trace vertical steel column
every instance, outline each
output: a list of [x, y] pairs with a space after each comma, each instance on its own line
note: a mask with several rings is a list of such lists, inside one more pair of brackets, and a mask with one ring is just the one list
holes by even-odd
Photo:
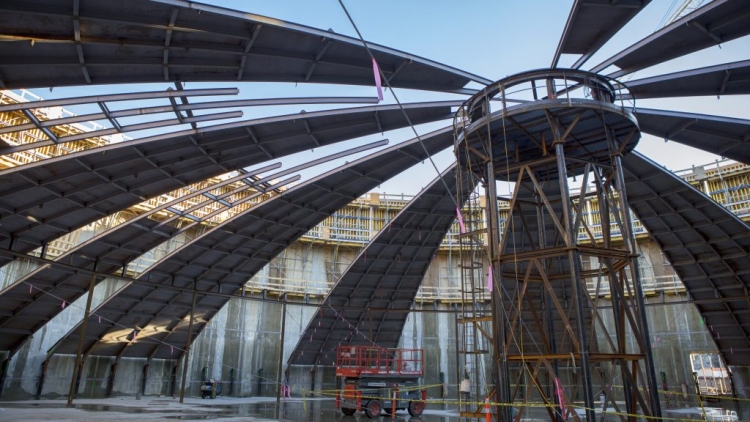
[[[500, 287], [501, 280], [497, 280], [497, 287], [493, 286], [491, 297], [493, 322], [495, 326], [495, 334], [493, 340], [495, 352], [493, 357], [496, 363], [494, 373], [496, 409], [497, 421], [510, 421], [511, 417], [509, 376], [504, 345], [506, 337], [505, 329], [507, 325]], [[485, 184], [488, 242], [488, 248], [490, 263], [494, 278], [494, 270], [499, 264], [499, 228], [496, 183], [494, 172], [494, 164], [491, 159], [486, 163]], [[488, 156], [493, 157], [491, 141], [488, 141]]]
[[45, 359], [42, 363], [41, 368], [41, 372], [36, 391], [35, 398], [37, 400], [39, 400], [42, 394], [43, 388], [46, 378], [49, 363], [49, 359]]
[[285, 324], [286, 316], [286, 305], [287, 296], [285, 293], [282, 297], [283, 302], [282, 307], [282, 314], [280, 334], [280, 351], [278, 361], [277, 374], [277, 378], [278, 382], [276, 390], [276, 406], [277, 412], [280, 408], [281, 396], [281, 388], [283, 383], [282, 376], [284, 349]]
[[[95, 273], [91, 275], [86, 305], [81, 328], [75, 362], [66, 406], [72, 408], [74, 396], [77, 394], [78, 381], [79, 382], [83, 366], [82, 354], [83, 350], [83, 345], [86, 333], [93, 297], [96, 278], [96, 274]], [[97, 266], [95, 262], [94, 270], [95, 272]]]
[[10, 356], [7, 356], [9, 357], [5, 358], [0, 366], [0, 397], [2, 394], [3, 389], [7, 376], [7, 372], [10, 360]]
[[[459, 336], [459, 320], [458, 307], [455, 303], [452, 306], [454, 307], [454, 311], [455, 341], [455, 348], [456, 358], [459, 363], [461, 362], [460, 355], [461, 346], [461, 342]], [[466, 371], [461, 369], [466, 367], [465, 356], [463, 365], [456, 365], [456, 391], [459, 402], [459, 412], [463, 410], [464, 403], [463, 405], [462, 400], [463, 402], [460, 392], [460, 383], [462, 379], [462, 372]], [[463, 307], [463, 302], [461, 306]], [[463, 279], [461, 282], [463, 283]], [[463, 291], [462, 294], [463, 297]]]
[[196, 297], [197, 281], [194, 285], [190, 315], [188, 330], [188, 334], [186, 342], [185, 351], [183, 357], [183, 369], [182, 373], [181, 382], [180, 396], [179, 403], [184, 403], [185, 390], [185, 386], [189, 362], [189, 358], [192, 336], [193, 327], [194, 313], [196, 302]]
[[111, 364], [110, 371], [110, 375], [108, 379], [107, 387], [105, 395], [107, 397], [111, 397], [112, 393], [118, 366], [119, 364], [119, 358], [115, 358], [115, 361]]
[[150, 365], [151, 360], [149, 358], [146, 363], [143, 367], [142, 370], [142, 378], [141, 382], [140, 395], [145, 395], [146, 388]]
[[[557, 160], [558, 174], [564, 222], [564, 228], [567, 235], [566, 243], [568, 248], [568, 257], [570, 269], [570, 277], [576, 302], [577, 318], [577, 328], [581, 352], [580, 361], [583, 379], [585, 411], [587, 421], [595, 421], [596, 419], [590, 370], [589, 348], [586, 333], [584, 306], [584, 293], [580, 281], [580, 252], [573, 248], [577, 242], [577, 235], [574, 231], [570, 198], [563, 140], [558, 138], [555, 142], [555, 152]], [[559, 133], [555, 132], [558, 137]]]
[[658, 389], [651, 346], [649, 341], [650, 337], [641, 281], [637, 257], [635, 247], [635, 238], [632, 232], [632, 222], [628, 200], [627, 201], [626, 189], [622, 165], [621, 154], [617, 153], [612, 155], [612, 162], [615, 169], [621, 210], [623, 215], [623, 234], [626, 238], [629, 252], [633, 258], [631, 261], [631, 276], [633, 279], [635, 294], [635, 298], [638, 309], [641, 326], [641, 334], [645, 348], [647, 379], [650, 399], [652, 403], [652, 416], [658, 418], [662, 416], [661, 412]]

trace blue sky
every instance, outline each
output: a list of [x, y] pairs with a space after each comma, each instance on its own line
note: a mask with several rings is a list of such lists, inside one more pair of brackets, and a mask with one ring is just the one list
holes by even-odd
[[[444, 63], [493, 80], [526, 70], [549, 66], [573, 0], [475, 1], [460, 2], [450, 1], [383, 0], [377, 1], [346, 0], [345, 4], [366, 40]], [[219, 6], [267, 16], [352, 36], [357, 36], [337, 0], [215, 0], [206, 2]], [[243, 83], [219, 85], [240, 87], [241, 98], [258, 98], [304, 96], [375, 96], [375, 87], [339, 87], [335, 86]], [[654, 0], [644, 11], [586, 64], [584, 68], [591, 67], [656, 30], [675, 2], [671, 0]], [[664, 73], [747, 59], [750, 51], [750, 36], [636, 73], [633, 79]], [[639, 101], [638, 106], [750, 118], [750, 109], [747, 95], [688, 99]], [[637, 149], [672, 170], [683, 169], [693, 164], [706, 164], [717, 157], [671, 142], [665, 147], [663, 140], [644, 135]], [[415, 193], [435, 177], [435, 171], [428, 163], [410, 171], [381, 186], [378, 191], [392, 193]], [[284, 161], [286, 168], [302, 161], [385, 137], [393, 144], [411, 138], [412, 130], [401, 130], [299, 154]], [[335, 106], [300, 106], [245, 109], [243, 119], [296, 112], [303, 108], [309, 111]], [[45, 98], [106, 93], [121, 89], [116, 86], [91, 89], [60, 88], [50, 92], [43, 90], [36, 92]], [[464, 97], [453, 95], [396, 91], [402, 102], [429, 100], [460, 99]], [[140, 85], [127, 88], [133, 90], [164, 90], [168, 85]], [[445, 153], [435, 159], [441, 169], [452, 161], [451, 153]], [[449, 122], [417, 127], [420, 134], [448, 125]], [[559, 66], [571, 65], [576, 57], [563, 57]], [[217, 85], [187, 83], [186, 89]], [[309, 178], [323, 169], [319, 168], [302, 174]], [[386, 93], [385, 103], [393, 103], [392, 93]], [[148, 134], [143, 132], [132, 135], [138, 137]], [[84, 114], [86, 108], [73, 110]]]

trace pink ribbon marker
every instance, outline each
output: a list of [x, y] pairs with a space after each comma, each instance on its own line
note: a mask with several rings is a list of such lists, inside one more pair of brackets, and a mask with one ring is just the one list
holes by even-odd
[[460, 209], [457, 207], [456, 209], [457, 217], [460, 229], [461, 234], [465, 233], [467, 231], [466, 230]]
[[554, 382], [555, 386], [555, 390], [559, 403], [561, 410], [566, 413], [564, 416], [565, 419], [567, 419], [567, 412], [565, 412], [565, 408], [563, 390], [562, 386], [559, 379], [555, 377]]
[[488, 269], [488, 273], [487, 286], [486, 285], [487, 290], [491, 292], [493, 289], [493, 270], [492, 265], [489, 265]]
[[64, 309], [66, 305], [66, 302], [63, 300], [61, 304], [61, 309]]
[[373, 56], [372, 61], [373, 70], [375, 81], [375, 82], [377, 89], [378, 97], [379, 101], [383, 101], [383, 96], [381, 80], [379, 68], [377, 63], [374, 57]]

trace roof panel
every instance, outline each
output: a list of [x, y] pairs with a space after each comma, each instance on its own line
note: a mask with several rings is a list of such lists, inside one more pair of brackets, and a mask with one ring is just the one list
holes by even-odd
[[[327, 145], [356, 137], [404, 127], [408, 124], [397, 104], [305, 113], [213, 126], [110, 145], [0, 171], [4, 181], [0, 197], [0, 246], [9, 247], [11, 235], [14, 239], [14, 250], [26, 252], [68, 232], [105, 216], [174, 189], [234, 170], [322, 145]], [[440, 102], [404, 105], [412, 123], [417, 124], [452, 118], [451, 107], [458, 102]], [[306, 121], [313, 136], [307, 133]], [[0, 262], [7, 262], [8, 257], [2, 257]]]
[[672, 111], [637, 108], [637, 117], [641, 131], [668, 140], [674, 141], [718, 155], [727, 157], [744, 163], [750, 164], [750, 120]]
[[[335, 211], [394, 175], [428, 157], [418, 140], [411, 140], [340, 167], [285, 192], [244, 213], [233, 217], [167, 256], [140, 277], [154, 283], [192, 288], [212, 293], [233, 294], [258, 271], [289, 245]], [[137, 325], [156, 340], [172, 342], [172, 334], [164, 334], [155, 328], [166, 324], [151, 319], [162, 317], [169, 307], [168, 301], [150, 300], [159, 289], [133, 282], [119, 294], [114, 296], [95, 311], [127, 326]], [[93, 355], [112, 355], [112, 349], [108, 343], [97, 343], [96, 339], [103, 339], [122, 330], [120, 326], [89, 324], [93, 339], [86, 342], [86, 349]], [[194, 325], [194, 336], [199, 333], [207, 321], [229, 300], [225, 297], [212, 297], [198, 293], [197, 308], [203, 320]], [[421, 137], [430, 156], [453, 144], [452, 126]], [[77, 346], [77, 326], [59, 343], [56, 353], [73, 353]], [[167, 346], [151, 347], [147, 357], [151, 352], [155, 358], [176, 358]], [[123, 294], [138, 300], [137, 305], [118, 308], [119, 296]], [[190, 303], [192, 294], [184, 292], [171, 293], [175, 302]], [[168, 324], [176, 336], [184, 335], [185, 328], [174, 319]], [[136, 356], [136, 349], [129, 349], [126, 356]], [[129, 342], [120, 341], [121, 351]], [[228, 248], [222, 253], [220, 248]]]
[[[6, 88], [17, 88], [134, 82], [206, 81], [267, 81], [328, 83], [333, 82], [366, 85], [374, 84], [370, 57], [359, 39], [261, 16], [183, 0], [150, 1], [146, 0], [113, 1], [81, 0], [77, 17], [73, 15], [73, 7], [65, 0], [37, 0], [32, 2], [6, 1], [0, 5], [0, 35], [17, 41], [0, 42], [0, 74]], [[449, 91], [460, 90], [471, 80], [485, 84], [491, 81], [445, 65], [385, 47], [368, 43], [383, 71], [394, 87]], [[83, 64], [79, 60], [74, 31], [74, 21], [79, 22]], [[323, 49], [320, 44], [330, 41], [331, 45]]]
[[626, 24], [633, 19], [651, 0], [630, 0], [614, 2], [607, 0], [576, 0], [571, 10], [558, 46], [552, 66], [556, 66], [561, 54], [579, 54], [584, 56], [572, 67], [577, 68], [592, 55]]
[[[323, 307], [308, 324], [289, 360], [289, 364], [327, 364], [330, 360], [327, 355], [341, 345], [351, 345], [376, 344], [381, 347], [392, 348], [397, 346], [410, 309], [424, 276], [446, 233], [455, 220], [457, 179], [455, 164], [433, 181], [391, 220], [368, 244], [342, 275], [322, 303]], [[461, 204], [467, 199], [474, 186], [467, 175], [461, 178], [463, 198], [458, 198]], [[387, 309], [394, 312], [373, 312], [372, 309]], [[362, 309], [356, 311], [347, 307]]]
[[750, 366], [750, 321], [740, 322], [736, 316], [750, 311], [746, 293], [750, 285], [750, 260], [746, 259], [750, 251], [750, 228], [747, 224], [678, 177], [662, 168], [636, 152], [632, 152], [623, 158], [628, 198], [631, 208], [660, 247], [687, 289], [697, 308], [705, 320], [707, 326], [714, 326], [711, 334], [727, 365]]
[[609, 75], [617, 77], [627, 74], [716, 45], [750, 34], [750, 7], [746, 0], [715, 0], [639, 41], [628, 48], [590, 69], [594, 72], [600, 72], [613, 64], [622, 69]]
[[698, 96], [723, 95], [735, 95], [750, 94], [750, 60], [741, 61], [651, 77], [628, 82], [627, 87], [629, 94], [622, 97], [628, 99], [635, 97], [637, 99]]

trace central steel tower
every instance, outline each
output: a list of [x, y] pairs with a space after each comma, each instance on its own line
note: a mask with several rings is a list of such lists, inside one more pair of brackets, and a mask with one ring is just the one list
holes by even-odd
[[636, 248], [620, 157], [632, 151], [640, 137], [638, 124], [625, 86], [595, 73], [566, 69], [544, 69], [517, 74], [490, 85], [465, 102], [455, 115], [455, 151], [458, 164], [481, 182], [486, 200], [486, 224], [481, 247], [487, 279], [479, 281], [491, 296], [492, 329], [487, 332], [487, 343], [492, 344], [492, 384], [486, 388], [488, 399], [495, 404], [496, 420], [511, 421], [515, 417], [547, 417], [551, 420], [636, 420], [640, 416], [660, 416], [660, 407], [639, 276]]

